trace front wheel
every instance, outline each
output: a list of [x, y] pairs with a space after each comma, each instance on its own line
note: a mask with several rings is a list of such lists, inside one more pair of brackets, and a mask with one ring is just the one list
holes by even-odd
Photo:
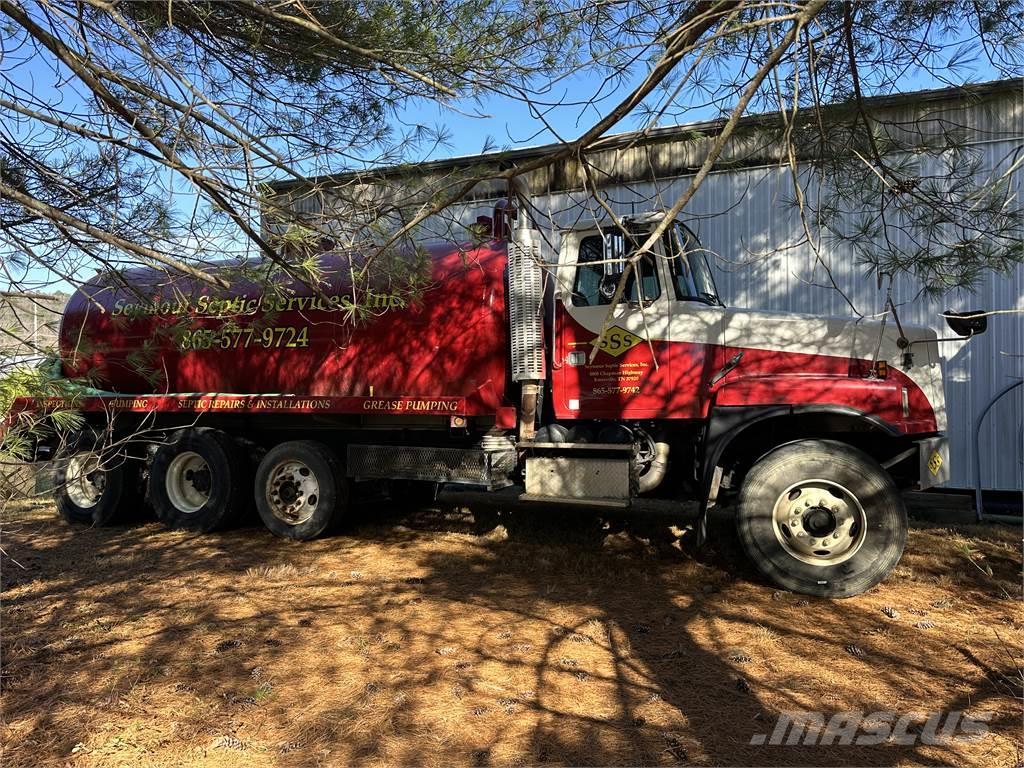
[[901, 496], [887, 473], [870, 457], [850, 445], [828, 440], [806, 440], [782, 446], [759, 460], [748, 473], [741, 490], [737, 524], [739, 536], [749, 557], [764, 575], [785, 589], [804, 594], [828, 597], [848, 597], [863, 593], [883, 580], [893, 569], [902, 555], [907, 535], [907, 518]]
[[341, 462], [334, 451], [319, 442], [304, 440], [281, 443], [266, 453], [257, 470], [255, 481], [255, 499], [257, 508], [266, 527], [276, 535], [295, 540], [310, 540], [318, 537], [334, 525], [348, 506], [348, 482], [344, 475]]

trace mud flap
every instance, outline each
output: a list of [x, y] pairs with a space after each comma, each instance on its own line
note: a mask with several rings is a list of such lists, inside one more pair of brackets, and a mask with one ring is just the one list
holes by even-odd
[[698, 521], [697, 538], [697, 546], [703, 546], [707, 538], [707, 523], [709, 510], [716, 505], [718, 492], [721, 486], [721, 482], [723, 474], [723, 468], [716, 465], [712, 473], [707, 492], [702, 500]]

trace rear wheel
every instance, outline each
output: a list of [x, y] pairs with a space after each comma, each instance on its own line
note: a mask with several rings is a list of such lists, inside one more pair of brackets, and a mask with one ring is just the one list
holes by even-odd
[[763, 574], [780, 586], [799, 593], [831, 597], [849, 597], [864, 592], [883, 580], [894, 568], [902, 554], [907, 534], [907, 521], [902, 499], [890, 477], [872, 458], [852, 447], [835, 441], [807, 440], [783, 446], [759, 460], [747, 475], [741, 492], [737, 524], [739, 536], [748, 555]]
[[55, 473], [56, 495], [56, 506], [62, 518], [68, 523], [101, 526], [109, 525], [117, 521], [119, 509], [125, 484], [125, 459], [108, 455], [94, 445], [72, 450], [57, 459]]
[[341, 462], [333, 450], [317, 441], [291, 441], [280, 444], [269, 451], [261, 462], [256, 472], [255, 489], [256, 506], [266, 527], [278, 536], [298, 540], [309, 540], [318, 537], [334, 525], [348, 506], [348, 481], [343, 472]]
[[241, 515], [247, 504], [250, 472], [243, 451], [228, 435], [215, 429], [199, 428], [179, 431], [168, 442], [157, 449], [151, 468], [148, 490], [150, 502], [160, 520], [170, 528], [207, 532], [223, 527]]

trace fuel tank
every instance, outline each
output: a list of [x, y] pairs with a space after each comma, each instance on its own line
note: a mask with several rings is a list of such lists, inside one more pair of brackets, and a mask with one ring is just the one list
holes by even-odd
[[364, 261], [358, 257], [330, 253], [319, 256], [306, 278], [298, 279], [267, 267], [225, 262], [209, 265], [205, 271], [224, 279], [231, 287], [218, 289], [204, 282], [151, 269], [132, 270], [117, 277], [96, 277], [71, 297], [61, 321], [60, 340], [65, 375], [102, 390], [128, 394], [222, 393], [386, 398], [392, 396], [465, 398], [468, 414], [487, 414], [506, 404], [507, 336], [505, 273], [507, 262], [506, 244], [496, 241], [482, 245], [430, 247], [370, 264], [365, 280], [356, 276]]

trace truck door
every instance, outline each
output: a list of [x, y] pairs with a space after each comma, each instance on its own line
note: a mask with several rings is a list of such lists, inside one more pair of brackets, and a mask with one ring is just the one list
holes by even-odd
[[[665, 268], [657, 254], [646, 255], [631, 274], [622, 297], [612, 308], [611, 297], [622, 273], [624, 261], [642, 235], [606, 231], [568, 232], [563, 235], [555, 305], [555, 336], [552, 367], [553, 409], [557, 419], [589, 419], [658, 418], [668, 416], [667, 404], [673, 400], [669, 345], [670, 294], [665, 290]], [[591, 356], [606, 318], [609, 326], [592, 361]]]
[[673, 383], [673, 396], [667, 407], [674, 418], [703, 418], [707, 416], [711, 381], [726, 363], [726, 349], [720, 344], [725, 310], [719, 298], [705, 252], [693, 232], [678, 221], [664, 235], [662, 246], [668, 279], [666, 292], [669, 296], [669, 352]]

